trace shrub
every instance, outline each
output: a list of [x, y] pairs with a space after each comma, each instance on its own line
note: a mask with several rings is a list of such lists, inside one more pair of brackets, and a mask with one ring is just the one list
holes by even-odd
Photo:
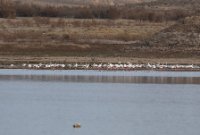
[[62, 37], [64, 40], [69, 40], [70, 38], [69, 34], [63, 34]]
[[0, 0], [0, 17], [7, 18], [15, 18], [16, 14], [15, 8], [13, 4], [10, 0]]
[[24, 17], [35, 17], [33, 16], [48, 17], [79, 18], [88, 18], [109, 19], [119, 19], [117, 18], [132, 19], [142, 21], [158, 22], [165, 21], [178, 20], [186, 17], [193, 14], [199, 14], [198, 9], [194, 10], [193, 12], [189, 12], [183, 9], [171, 9], [167, 10], [163, 9], [157, 9], [142, 7], [120, 6], [114, 6], [98, 5], [94, 5], [82, 7], [73, 7], [63, 6], [43, 5], [33, 4], [18, 2], [11, 2], [11, 0], [0, 0], [0, 17], [10, 18], [14, 18], [15, 16]]

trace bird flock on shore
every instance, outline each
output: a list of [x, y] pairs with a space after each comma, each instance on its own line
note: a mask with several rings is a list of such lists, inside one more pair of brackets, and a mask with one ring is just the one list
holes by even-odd
[[149, 69], [159, 69], [163, 70], [172, 69], [185, 69], [200, 70], [200, 65], [186, 64], [151, 64], [149, 63], [145, 64], [141, 64], [123, 63], [99, 63], [85, 64], [81, 63], [65, 64], [58, 64], [54, 63], [44, 64], [41, 63], [37, 64], [28, 64], [24, 63], [24, 64], [19, 65], [10, 64], [8, 68], [18, 68], [35, 69], [83, 69], [90, 70], [88, 69], [101, 70], [126, 70]]

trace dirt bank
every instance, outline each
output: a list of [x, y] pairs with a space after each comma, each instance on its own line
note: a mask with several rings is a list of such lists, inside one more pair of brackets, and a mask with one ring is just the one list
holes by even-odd
[[148, 58], [139, 58], [121, 57], [43, 57], [19, 56], [0, 56], [0, 62], [1, 64], [5, 64], [24, 63], [119, 63], [119, 62], [123, 63], [127, 63], [127, 62], [140, 64], [143, 63], [150, 63], [155, 64], [159, 63], [164, 64], [195, 64], [199, 65], [200, 64], [200, 60], [197, 58], [179, 58], [181, 59], [173, 58], [152, 58], [154, 59]]

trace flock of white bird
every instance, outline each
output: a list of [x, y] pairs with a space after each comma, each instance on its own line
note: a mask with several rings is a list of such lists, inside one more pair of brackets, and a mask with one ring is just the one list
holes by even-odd
[[41, 63], [37, 64], [28, 64], [16, 65], [12, 64], [11, 63], [10, 68], [20, 68], [37, 69], [88, 69], [109, 70], [126, 70], [143, 69], [194, 69], [198, 70], [200, 69], [200, 65], [195, 65], [191, 64], [189, 65], [183, 64], [185, 65], [175, 64], [151, 64], [149, 63], [145, 64], [141, 64], [123, 63], [104, 63], [105, 64], [101, 63], [97, 64], [98, 63], [88, 64], [75, 63], [73, 64], [44, 64]]

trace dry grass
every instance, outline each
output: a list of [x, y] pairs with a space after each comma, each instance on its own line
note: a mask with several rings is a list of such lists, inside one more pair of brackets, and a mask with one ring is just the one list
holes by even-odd
[[[0, 37], [5, 43], [11, 35], [10, 40], [14, 41], [22, 38], [25, 40], [35, 39], [36, 40], [42, 36], [43, 33], [43, 39], [60, 39], [60, 37], [64, 37], [64, 39], [69, 39], [74, 41], [84, 39], [88, 40], [95, 39], [99, 39], [129, 41], [139, 40], [145, 38], [146, 38], [159, 31], [166, 27], [167, 25], [160, 23], [139, 22], [128, 20], [92, 20], [60, 19], [51, 19], [47, 18], [35, 17], [36, 18], [22, 19], [17, 19], [7, 20], [3, 19], [1, 20], [0, 33], [2, 35], [4, 35]], [[38, 37], [36, 36], [38, 33]]]
[[[130, 42], [139, 40], [144, 39], [149, 37], [172, 24], [159, 23], [139, 22], [131, 20], [104, 20], [84, 19], [80, 20], [76, 19], [42, 18], [37, 17], [35, 18], [28, 18], [6, 19], [0, 19], [0, 55], [14, 55], [55, 56], [118, 56], [123, 55], [132, 56], [134, 54], [124, 54], [124, 45]], [[98, 42], [93, 42], [94, 39]], [[134, 55], [139, 55], [136, 52]]]

